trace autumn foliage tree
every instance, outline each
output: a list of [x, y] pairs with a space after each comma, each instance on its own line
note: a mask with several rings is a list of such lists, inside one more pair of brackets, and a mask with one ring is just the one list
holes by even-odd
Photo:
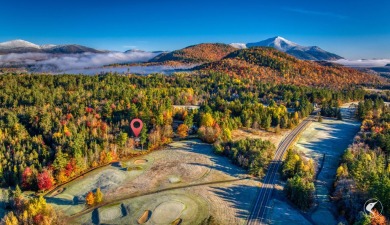
[[177, 133], [178, 134], [180, 138], [184, 138], [188, 136], [188, 133], [189, 129], [187, 125], [185, 124], [181, 124], [178, 126]]
[[251, 77], [256, 80], [262, 80], [267, 82], [280, 83], [287, 83], [297, 85], [329, 87], [340, 89], [353, 85], [366, 84], [379, 84], [385, 81], [379, 77], [346, 67], [338, 66], [326, 66], [316, 62], [301, 60], [272, 48], [255, 47], [233, 52], [222, 59], [218, 61], [205, 64], [198, 67], [201, 71], [214, 71], [225, 72], [236, 77]]
[[22, 188], [25, 189], [30, 189], [32, 186], [36, 178], [34, 173], [33, 175], [33, 171], [30, 167], [26, 167], [22, 174]]
[[[390, 108], [384, 104], [383, 100], [379, 96], [375, 94], [371, 98], [359, 103], [357, 110], [357, 117], [362, 120], [361, 130], [355, 138], [355, 142], [346, 150], [342, 158], [341, 164], [337, 170], [334, 195], [338, 205], [342, 210], [346, 212], [345, 216], [348, 222], [358, 224], [386, 224], [386, 216], [390, 216], [390, 167], [388, 163], [390, 144], [390, 112]], [[383, 212], [381, 212], [384, 216], [375, 211], [371, 219], [362, 217], [357, 211], [362, 208], [367, 196], [380, 200], [383, 207]], [[349, 199], [358, 199], [352, 206]]]
[[372, 212], [371, 221], [371, 225], [386, 225], [388, 224], [386, 218], [386, 217], [381, 214], [375, 209], [373, 209]]
[[218, 124], [216, 123], [215, 122], [213, 126], [201, 126], [198, 131], [199, 137], [204, 141], [208, 143], [213, 143], [217, 140], [221, 133], [221, 130]]
[[5, 216], [3, 220], [5, 225], [17, 225], [21, 224], [36, 225], [50, 225], [52, 224], [61, 225], [66, 223], [63, 220], [58, 214], [52, 207], [51, 205], [47, 204], [45, 199], [41, 196], [38, 198], [34, 198], [29, 200], [25, 200], [14, 210], [10, 212]]
[[37, 179], [38, 182], [38, 186], [39, 190], [44, 191], [49, 189], [53, 187], [54, 183], [54, 180], [50, 171], [48, 170], [44, 170], [42, 173], [38, 174]]
[[89, 206], [91, 206], [95, 204], [95, 194], [94, 196], [93, 192], [88, 192], [88, 194], [86, 196], [86, 204]]
[[102, 193], [100, 188], [101, 187], [97, 188], [95, 195], [95, 202], [98, 204], [102, 202], [103, 200], [103, 193]]

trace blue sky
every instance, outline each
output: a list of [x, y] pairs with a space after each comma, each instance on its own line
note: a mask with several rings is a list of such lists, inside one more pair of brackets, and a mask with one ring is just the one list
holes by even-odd
[[310, 0], [276, 0], [272, 1], [248, 0], [233, 1], [229, 0], [220, 1], [202, 0], [112, 0], [108, 1], [98, 0], [93, 1], [73, 0], [1, 0], [0, 7], [0, 42], [15, 39], [22, 39], [39, 44], [51, 43], [55, 44], [76, 43], [102, 49], [116, 50], [123, 51], [132, 48], [147, 50], [174, 50], [193, 44], [205, 42], [254, 42], [275, 36], [280, 36], [303, 45], [318, 45], [324, 49], [352, 59], [363, 58], [390, 58], [390, 0], [355, 1], [343, 0]]

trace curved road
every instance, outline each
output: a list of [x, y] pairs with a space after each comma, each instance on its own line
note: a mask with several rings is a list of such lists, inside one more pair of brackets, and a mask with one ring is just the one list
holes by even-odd
[[287, 136], [283, 140], [279, 145], [277, 149], [273, 160], [270, 164], [268, 168], [267, 172], [263, 180], [261, 188], [259, 192], [254, 206], [248, 219], [247, 225], [266, 224], [266, 217], [265, 219], [267, 209], [269, 208], [268, 204], [274, 188], [276, 173], [278, 172], [279, 168], [282, 163], [282, 159], [285, 152], [289, 147], [298, 135], [314, 120], [314, 116], [309, 116], [304, 120]]

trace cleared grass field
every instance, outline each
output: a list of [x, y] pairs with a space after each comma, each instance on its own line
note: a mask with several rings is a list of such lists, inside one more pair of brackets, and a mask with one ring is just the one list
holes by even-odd
[[[163, 150], [156, 151], [113, 166], [104, 167], [68, 184], [60, 194], [48, 197], [48, 201], [69, 216], [81, 211], [86, 208], [83, 198], [88, 191], [95, 190], [100, 184], [104, 195], [105, 200], [122, 199], [72, 218], [72, 224], [172, 224], [199, 224], [212, 215], [219, 224], [243, 224], [249, 214], [253, 198], [256, 194], [260, 183], [254, 180], [245, 179], [246, 171], [232, 164], [228, 158], [213, 154], [212, 145], [204, 144], [197, 140], [192, 141], [174, 142]], [[79, 199], [77, 205], [72, 199]], [[135, 169], [141, 166], [141, 170]]]
[[[48, 203], [53, 204], [55, 208], [60, 210], [69, 215], [79, 212], [85, 208], [85, 197], [88, 192], [93, 191], [100, 187], [103, 193], [108, 193], [117, 189], [121, 185], [134, 179], [143, 173], [149, 168], [149, 164], [137, 165], [133, 163], [134, 160], [122, 163], [122, 166], [118, 164], [107, 166], [96, 170], [65, 185], [58, 191], [46, 197]], [[151, 157], [146, 156], [142, 158], [148, 158], [147, 162], [154, 162]], [[133, 166], [135, 167], [128, 170], [129, 166]]]

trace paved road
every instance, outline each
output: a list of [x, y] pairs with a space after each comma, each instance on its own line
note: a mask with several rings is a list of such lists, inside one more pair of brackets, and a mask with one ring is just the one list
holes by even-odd
[[307, 126], [309, 124], [314, 120], [314, 116], [310, 116], [304, 120], [287, 136], [283, 140], [279, 145], [276, 151], [275, 156], [273, 160], [270, 164], [267, 172], [263, 180], [263, 183], [259, 192], [254, 206], [250, 215], [248, 219], [247, 225], [266, 224], [266, 217], [265, 219], [266, 212], [269, 207], [268, 205], [274, 186], [275, 182], [275, 178], [280, 166], [282, 163], [282, 158], [286, 150], [287, 150], [294, 140]]

